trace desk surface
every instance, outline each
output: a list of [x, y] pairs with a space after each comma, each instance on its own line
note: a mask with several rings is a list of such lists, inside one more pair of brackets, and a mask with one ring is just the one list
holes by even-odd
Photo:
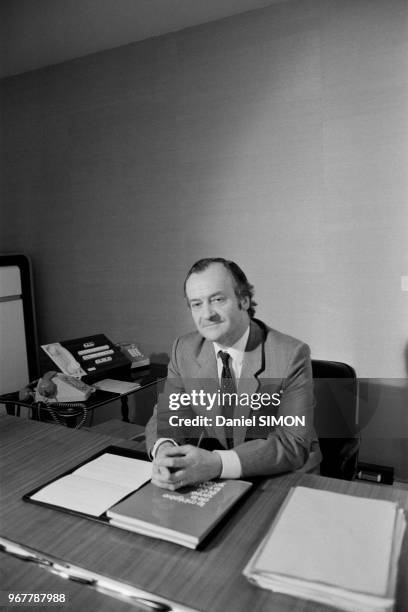
[[[203, 550], [194, 551], [53, 510], [23, 502], [22, 495], [79, 463], [113, 441], [110, 437], [88, 431], [75, 431], [47, 424], [6, 416], [0, 418], [1, 452], [1, 498], [0, 535], [73, 563], [123, 581], [189, 606], [195, 610], [247, 612], [268, 611], [322, 612], [329, 609], [324, 606], [263, 590], [249, 583], [242, 575], [242, 570], [273, 519], [290, 486], [299, 485], [375, 498], [396, 500], [408, 511], [408, 493], [391, 487], [349, 482], [302, 474], [292, 474], [268, 479], [256, 488], [225, 524], [211, 538]], [[87, 586], [69, 582], [31, 565], [0, 552], [0, 577], [3, 591], [67, 593], [71, 603], [60, 609], [69, 610], [131, 611], [139, 608], [96, 592]], [[405, 535], [400, 563], [396, 611], [408, 611], [408, 539]], [[138, 448], [137, 442], [125, 442], [124, 446]]]

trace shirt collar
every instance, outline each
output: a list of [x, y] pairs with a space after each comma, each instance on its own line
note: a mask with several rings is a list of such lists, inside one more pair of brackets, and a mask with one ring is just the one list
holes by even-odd
[[250, 327], [249, 324], [247, 328], [243, 334], [232, 346], [228, 347], [223, 347], [218, 344], [219, 343], [213, 342], [214, 350], [217, 358], [219, 350], [223, 351], [228, 352], [233, 360], [242, 360], [248, 340], [250, 331]]

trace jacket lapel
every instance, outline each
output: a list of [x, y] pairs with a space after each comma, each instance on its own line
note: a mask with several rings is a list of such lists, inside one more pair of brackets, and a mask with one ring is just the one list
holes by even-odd
[[[244, 393], [250, 396], [258, 390], [260, 384], [257, 377], [265, 369], [264, 348], [264, 335], [262, 330], [258, 324], [251, 320], [250, 325], [250, 333], [245, 351], [241, 374], [238, 386], [238, 393], [241, 398]], [[247, 426], [234, 427], [234, 446], [243, 443], [245, 439]], [[246, 418], [250, 416], [251, 410], [251, 405], [237, 405], [233, 416]]]

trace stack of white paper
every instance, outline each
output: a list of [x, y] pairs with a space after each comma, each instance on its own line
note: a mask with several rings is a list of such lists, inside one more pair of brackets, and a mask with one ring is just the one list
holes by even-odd
[[387, 611], [393, 609], [398, 563], [405, 526], [404, 512], [394, 502], [370, 499], [302, 487], [296, 487], [291, 489], [271, 528], [244, 570], [244, 574], [253, 582], [264, 588], [319, 602], [353, 612]]
[[112, 379], [104, 379], [93, 384], [93, 386], [100, 390], [114, 393], [118, 393], [122, 395], [133, 391], [141, 386], [139, 382], [130, 382]]

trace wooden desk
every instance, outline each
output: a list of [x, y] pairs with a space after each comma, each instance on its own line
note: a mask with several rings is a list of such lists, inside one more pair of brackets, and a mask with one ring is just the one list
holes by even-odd
[[[263, 590], [249, 583], [242, 575], [242, 570], [273, 519], [290, 486], [301, 484], [310, 487], [397, 501], [408, 510], [408, 493], [391, 487], [349, 482], [296, 473], [265, 480], [246, 500], [200, 551], [194, 551], [53, 510], [23, 502], [21, 498], [24, 493], [62, 473], [111, 443], [112, 438], [87, 431], [76, 431], [9, 416], [0, 417], [2, 493], [0, 528], [1, 535], [67, 561], [121, 580], [202, 611], [221, 612], [231, 611], [236, 612], [282, 612], [289, 611], [324, 612], [328, 607]], [[61, 609], [70, 610], [130, 611], [138, 608], [98, 593], [86, 586], [72, 583], [0, 552], [2, 591], [53, 592], [66, 593], [71, 601]], [[400, 564], [396, 611], [408, 611], [408, 539], [405, 534]], [[138, 443], [127, 441], [124, 446], [138, 448]]]

